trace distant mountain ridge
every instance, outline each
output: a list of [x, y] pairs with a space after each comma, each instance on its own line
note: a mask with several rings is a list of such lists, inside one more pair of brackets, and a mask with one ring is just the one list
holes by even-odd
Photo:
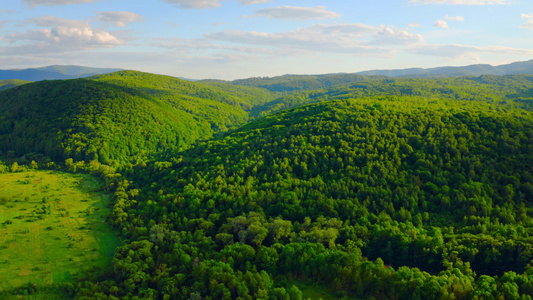
[[355, 73], [360, 75], [373, 76], [379, 75], [393, 77], [451, 77], [470, 76], [493, 75], [531, 74], [533, 74], [533, 60], [527, 60], [529, 61], [517, 62], [496, 66], [485, 64], [478, 64], [459, 67], [453, 67], [449, 66], [432, 68], [413, 68], [401, 69], [379, 70], [372, 70]]
[[81, 78], [118, 71], [123, 70], [116, 68], [98, 68], [69, 65], [54, 65], [39, 68], [17, 69], [0, 70], [0, 80], [16, 79], [20, 80], [31, 81], [51, 80], [62, 79], [72, 79]]
[[206, 82], [215, 83], [219, 82], [242, 86], [247, 86], [265, 89], [271, 92], [280, 93], [285, 95], [299, 91], [307, 91], [323, 89], [329, 89], [335, 87], [373, 80], [382, 81], [389, 77], [420, 78], [471, 77], [490, 76], [533, 75], [533, 60], [528, 61], [520, 62], [496, 66], [492, 66], [487, 64], [482, 64], [459, 67], [450, 67], [452, 66], [423, 69], [424, 68], [414, 68], [390, 70], [376, 70], [364, 71], [356, 73], [329, 73], [331, 74], [302, 75], [288, 74], [280, 76], [268, 77], [254, 77], [229, 81], [206, 79], [199, 82]]

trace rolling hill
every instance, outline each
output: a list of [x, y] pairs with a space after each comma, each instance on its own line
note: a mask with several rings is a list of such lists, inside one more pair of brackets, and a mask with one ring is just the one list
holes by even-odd
[[430, 79], [447, 78], [448, 80], [452, 77], [472, 77], [514, 75], [527, 75], [533, 74], [533, 60], [529, 61], [521, 62], [498, 66], [482, 65], [475, 65], [460, 67], [443, 67], [427, 69], [414, 68], [397, 70], [379, 70], [367, 71], [356, 73], [346, 73], [311, 75], [287, 75], [272, 77], [256, 77], [244, 79], [239, 79], [231, 81], [209, 80], [205, 80], [201, 82], [223, 82], [235, 85], [257, 87], [281, 94], [282, 97], [300, 91], [307, 91], [323, 89], [330, 89], [336, 87], [348, 85], [354, 85], [360, 82], [366, 82], [374, 80], [379, 82], [386, 83], [391, 80], [395, 80], [399, 77], [411, 78]]
[[334, 99], [359, 98], [370, 97], [412, 96], [423, 97], [427, 102], [440, 99], [478, 101], [494, 103], [501, 101], [515, 101], [517, 105], [533, 110], [533, 75], [509, 75], [505, 76], [485, 75], [476, 77], [442, 78], [406, 78], [372, 77], [350, 84], [344, 84], [308, 91], [300, 91], [285, 95], [263, 104], [254, 106], [250, 114], [255, 117], [267, 115], [274, 112], [312, 103], [327, 101]]
[[[224, 137], [201, 143], [183, 152], [167, 156], [127, 173], [139, 194], [132, 198], [124, 194], [114, 212], [117, 222], [132, 241], [119, 248], [114, 265], [118, 295], [145, 295], [151, 287], [157, 287], [154, 297], [186, 298], [193, 294], [199, 297], [270, 297], [276, 299], [298, 294], [299, 289], [285, 283], [289, 279], [322, 285], [342, 297], [408, 298], [469, 297], [486, 294], [504, 296], [527, 294], [532, 282], [528, 276], [533, 255], [532, 222], [533, 177], [530, 172], [533, 161], [533, 114], [509, 103], [437, 99], [430, 101], [418, 96], [380, 96], [334, 100], [282, 111], [252, 122]], [[108, 295], [106, 288], [92, 288]], [[506, 288], [507, 284], [516, 287], [511, 291]], [[167, 266], [162, 273], [158, 266]]]
[[[87, 79], [44, 81], [24, 85], [0, 92], [0, 150], [6, 153], [12, 150], [11, 155], [20, 156], [30, 153], [40, 153], [60, 162], [67, 158], [87, 161], [96, 159], [103, 163], [124, 163], [159, 152], [176, 150], [189, 146], [197, 140], [210, 138], [215, 133], [248, 121], [248, 113], [240, 107], [250, 107], [247, 99], [253, 97], [257, 102], [258, 94], [247, 87], [240, 88], [228, 87], [234, 90], [240, 90], [242, 95], [252, 93], [246, 96], [233, 95], [218, 87], [212, 88], [171, 77], [131, 71], [122, 71], [105, 75], [101, 75]], [[266, 92], [260, 91], [259, 95], [268, 96]]]
[[[343, 74], [252, 79], [233, 82], [217, 81], [190, 82], [171, 77], [133, 71], [121, 71], [82, 79], [34, 82], [0, 91], [0, 150], [12, 163], [11, 167], [0, 162], [0, 172], [17, 171], [16, 158], [38, 152], [54, 161], [94, 161], [119, 167], [120, 174], [113, 174], [114, 199], [110, 222], [123, 234], [124, 242], [115, 252], [111, 271], [98, 278], [84, 278], [64, 288], [80, 299], [109, 298], [176, 299], [298, 299], [312, 296], [304, 287], [310, 285], [333, 298], [416, 299], [526, 298], [533, 293], [533, 168], [533, 75], [489, 75], [453, 78], [397, 78]], [[71, 162], [64, 169], [74, 171]]]
[[533, 74], [533, 60], [528, 60], [530, 61], [518, 62], [495, 66], [484, 64], [480, 64], [457, 67], [441, 67], [422, 69], [424, 68], [414, 68], [390, 70], [374, 70], [359, 72], [356, 74], [365, 75], [370, 75], [375, 76], [377, 75], [393, 77], [453, 77], [470, 76], [493, 75], [531, 74]]

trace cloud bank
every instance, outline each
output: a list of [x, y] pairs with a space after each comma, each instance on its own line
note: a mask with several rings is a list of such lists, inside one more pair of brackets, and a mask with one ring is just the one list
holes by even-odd
[[460, 16], [453, 17], [446, 15], [445, 18], [446, 20], [457, 21], [464, 21], [464, 17]]
[[263, 3], [271, 2], [274, 0], [239, 0], [240, 3], [244, 5], [258, 4]]
[[277, 7], [261, 9], [255, 11], [255, 16], [264, 16], [270, 18], [276, 19], [291, 20], [315, 20], [330, 19], [339, 18], [341, 15], [335, 12], [327, 11], [325, 6], [305, 7], [279, 6], [281, 7]]
[[509, 4], [508, 0], [410, 0], [410, 3], [429, 4], [440, 4], [461, 5], [483, 5], [504, 4]]
[[433, 26], [437, 27], [442, 28], [448, 29], [449, 27], [448, 23], [446, 21], [442, 20], [438, 20], [434, 22]]
[[27, 30], [26, 32], [14, 33], [6, 36], [5, 41], [13, 46], [3, 47], [0, 50], [0, 55], [36, 54], [59, 53], [100, 48], [109, 48], [124, 44], [126, 43], [111, 33], [100, 29], [92, 28], [88, 22], [83, 21], [62, 19], [52, 16], [45, 16], [32, 19], [25, 23], [45, 28]]
[[102, 22], [111, 23], [118, 27], [125, 27], [129, 23], [142, 20], [144, 18], [140, 14], [124, 11], [110, 11], [106, 12], [98, 12], [98, 19]]
[[34, 7], [42, 5], [49, 6], [58, 6], [62, 5], [79, 4], [88, 3], [92, 3], [96, 0], [23, 0], [23, 2], [27, 4], [31, 7]]
[[176, 5], [181, 8], [188, 9], [194, 8], [199, 9], [211, 8], [216, 7], [221, 7], [220, 0], [163, 0], [164, 2]]
[[522, 56], [533, 55], [533, 50], [527, 49], [520, 49], [502, 46], [490, 46], [480, 47], [456, 44], [445, 44], [443, 45], [424, 45], [408, 50], [412, 53], [424, 55], [436, 56], [449, 59], [456, 59], [467, 58], [476, 63], [481, 60], [480, 55], [485, 53], [489, 54], [510, 55], [517, 55]]

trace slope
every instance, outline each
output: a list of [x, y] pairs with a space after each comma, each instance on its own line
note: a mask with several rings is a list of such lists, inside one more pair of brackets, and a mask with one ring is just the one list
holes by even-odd
[[[363, 81], [367, 81], [375, 79], [385, 81], [384, 76], [391, 77], [432, 78], [461, 77], [477, 77], [485, 75], [500, 75], [533, 74], [533, 60], [522, 62], [517, 62], [505, 65], [496, 66], [486, 65], [473, 65], [461, 67], [442, 67], [426, 69], [418, 68], [414, 68], [395, 70], [378, 70], [366, 71], [355, 73], [348, 73], [313, 75], [287, 75], [272, 77], [257, 77], [235, 80], [227, 82], [236, 85], [258, 87], [274, 92], [287, 94], [293, 92], [323, 89], [327, 89], [339, 86], [353, 84]], [[206, 80], [202, 82], [216, 82], [213, 80]]]
[[198, 139], [210, 137], [213, 133], [210, 123], [187, 112], [176, 109], [143, 92], [100, 82], [81, 79], [59, 81], [45, 81], [27, 84], [0, 92], [0, 151], [18, 156], [34, 152], [44, 154], [57, 161], [61, 161], [67, 158], [86, 161], [97, 159], [104, 163], [123, 163], [155, 153], [185, 147]]
[[31, 81], [27, 81], [15, 79], [8, 79], [6, 80], [0, 80], [0, 90], [2, 90], [25, 84], [30, 82]]
[[225, 115], [227, 112], [234, 115], [242, 115], [244, 110], [249, 110], [252, 105], [264, 103], [273, 99], [272, 94], [265, 90], [251, 87], [240, 87], [219, 82], [217, 83], [208, 83], [192, 82], [169, 76], [159, 75], [135, 71], [120, 71], [118, 72], [90, 77], [89, 79], [113, 84], [143, 91], [150, 95], [170, 104], [180, 109], [188, 110], [192, 113], [200, 114], [204, 113], [204, 117], [207, 117], [206, 113], [211, 117], [220, 117], [220, 119], [212, 121], [219, 127], [225, 128], [237, 124], [242, 124], [243, 119], [237, 120], [229, 120], [230, 115]]
[[533, 108], [533, 75], [510, 75], [504, 76], [485, 75], [476, 77], [440, 78], [435, 79], [409, 78], [382, 78], [371, 77], [353, 84], [349, 84], [309, 91], [296, 92], [261, 105], [254, 106], [251, 112], [252, 117], [263, 116], [273, 112], [306, 104], [338, 99], [380, 96], [413, 96], [422, 97], [428, 101], [439, 99], [479, 101], [494, 103], [501, 101], [514, 101], [518, 106]]
[[417, 96], [380, 97], [339, 100], [304, 106], [270, 115], [249, 124], [223, 138], [200, 144], [179, 155], [172, 154], [165, 159], [131, 169], [123, 174], [133, 181], [132, 192], [123, 192], [114, 208], [114, 220], [132, 240], [117, 251], [114, 281], [84, 289], [82, 295], [98, 292], [119, 296], [134, 295], [157, 298], [214, 297], [242, 297], [282, 299], [300, 294], [298, 287], [283, 286], [284, 277], [323, 284], [348, 296], [385, 298], [470, 298], [481, 295], [516, 297], [530, 292], [533, 239], [533, 210], [529, 201], [533, 196], [533, 114], [508, 103], [435, 99], [429, 101]]
[[250, 87], [241, 87], [220, 83], [193, 83], [172, 77], [132, 71], [121, 71], [113, 73], [98, 75], [84, 79], [57, 81], [44, 81], [6, 90], [0, 94], [0, 151], [18, 156], [34, 152], [41, 153], [60, 161], [68, 158], [88, 160], [97, 159], [104, 163], [125, 163], [157, 153], [187, 147], [197, 140], [210, 138], [214, 134], [244, 123], [248, 120], [248, 110], [256, 103], [263, 103], [272, 99], [272, 94], [266, 90]]

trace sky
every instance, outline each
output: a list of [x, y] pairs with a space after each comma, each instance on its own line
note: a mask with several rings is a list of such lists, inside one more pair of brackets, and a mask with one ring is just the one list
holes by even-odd
[[474, 64], [486, 64], [497, 65], [533, 59], [533, 0], [253, 0], [3, 0], [0, 9], [0, 69], [15, 69], [56, 65], [73, 65], [120, 68], [194, 79], [230, 79], [298, 74], [350, 73], [376, 69], [396, 69], [416, 67], [460, 66]]

